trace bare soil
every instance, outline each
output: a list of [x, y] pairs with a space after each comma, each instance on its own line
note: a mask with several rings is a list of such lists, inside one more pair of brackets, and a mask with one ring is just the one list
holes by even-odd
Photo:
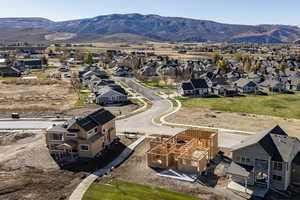
[[276, 125], [280, 125], [284, 129], [285, 129], [290, 136], [300, 137], [300, 119], [288, 119], [270, 116], [257, 115], [253, 114], [234, 113], [214, 111], [208, 109], [196, 108], [181, 108], [181, 110], [166, 119], [168, 122], [197, 125], [208, 126], [230, 129], [247, 131], [252, 132], [262, 131], [271, 128]]
[[13, 81], [0, 81], [0, 110], [1, 116], [5, 115], [12, 112], [29, 113], [34, 114], [38, 116], [43, 113], [52, 114], [59, 111], [72, 108], [76, 101], [77, 101], [77, 97], [70, 83], [62, 81], [54, 81], [50, 82], [49, 80], [38, 80], [19, 84], [17, 84]]
[[[92, 107], [73, 107], [78, 98], [71, 85], [68, 81], [58, 81], [58, 80], [50, 82], [50, 80], [38, 80], [38, 82], [36, 81], [17, 84], [13, 81], [0, 81], [0, 117], [6, 118], [10, 116], [12, 112], [17, 112], [23, 117], [28, 117], [32, 118], [50, 116], [61, 116], [70, 117], [83, 115], [101, 108], [100, 106]], [[139, 105], [133, 104], [116, 107], [105, 107], [117, 116], [127, 114], [139, 108]]]
[[[119, 167], [114, 170], [110, 176], [113, 178], [135, 183], [146, 185], [152, 187], [158, 187], [174, 191], [188, 194], [208, 199], [228, 200], [241, 199], [240, 197], [235, 195], [230, 191], [226, 190], [224, 186], [224, 178], [220, 177], [214, 180], [219, 183], [214, 187], [210, 187], [197, 183], [191, 183], [158, 176], [155, 171], [147, 166], [146, 152], [149, 150], [149, 140], [146, 140], [140, 145], [136, 149], [132, 156]], [[221, 165], [215, 169], [216, 174], [223, 176], [224, 172], [224, 167]]]
[[71, 193], [77, 185], [86, 174], [82, 172], [76, 173], [60, 169], [49, 154], [45, 144], [45, 139], [43, 133], [38, 131], [16, 131], [12, 132], [8, 132], [0, 133], [0, 200], [41, 200], [66, 199]]
[[41, 131], [14, 131], [10, 132], [0, 132], [0, 200], [66, 200], [81, 181], [88, 175], [99, 167], [103, 166], [112, 160], [127, 146], [124, 145], [129, 144], [135, 140], [126, 139], [122, 137], [121, 139], [125, 144], [122, 143], [115, 145], [115, 147], [107, 151], [107, 154], [104, 154], [102, 158], [92, 160], [82, 160], [64, 167], [60, 168], [56, 162], [52, 158], [49, 153], [45, 143], [45, 137]]

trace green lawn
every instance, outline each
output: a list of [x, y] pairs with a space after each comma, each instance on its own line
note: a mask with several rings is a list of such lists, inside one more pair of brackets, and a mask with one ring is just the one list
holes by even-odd
[[154, 188], [142, 185], [130, 183], [122, 181], [116, 180], [108, 181], [108, 179], [105, 183], [99, 184], [94, 183], [88, 190], [84, 195], [83, 200], [199, 200], [199, 198], [194, 197], [187, 195], [158, 188]]
[[76, 93], [78, 97], [79, 98], [75, 104], [75, 106], [80, 107], [91, 107], [100, 106], [96, 104], [95, 103], [91, 104], [86, 104], [85, 101], [91, 93], [92, 92], [82, 92], [78, 90], [76, 90]]
[[275, 95], [263, 96], [248, 95], [244, 97], [224, 98], [178, 98], [182, 103], [183, 107], [198, 108], [206, 108], [214, 110], [229, 112], [236, 112], [254, 114], [264, 115], [268, 115], [286, 118], [296, 118], [300, 119], [300, 93], [296, 94], [279, 94]]
[[0, 80], [5, 80], [3, 81], [11, 80], [15, 80], [21, 77], [1, 77], [0, 75]]
[[40, 79], [45, 79], [49, 77], [49, 74], [45, 73], [38, 72], [34, 72], [30, 74], [28, 74], [22, 77], [31, 77], [35, 76]]

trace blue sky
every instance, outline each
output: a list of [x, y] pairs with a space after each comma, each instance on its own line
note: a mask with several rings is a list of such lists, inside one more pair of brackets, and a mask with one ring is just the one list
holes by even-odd
[[186, 17], [198, 19], [204, 19], [227, 23], [242, 24], [288, 24], [293, 25], [300, 24], [300, 4], [299, 0], [25, 0], [2, 0], [0, 10], [0, 17], [44, 17], [55, 21], [59, 21], [72, 19], [87, 18], [102, 15], [116, 13], [129, 13], [156, 14], [164, 16], [171, 16]]

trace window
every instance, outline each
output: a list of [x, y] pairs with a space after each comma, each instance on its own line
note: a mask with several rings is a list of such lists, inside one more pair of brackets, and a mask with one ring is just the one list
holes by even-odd
[[62, 134], [53, 133], [52, 136], [52, 140], [58, 141], [62, 141], [63, 139], [63, 138]]
[[237, 162], [246, 163], [250, 163], [251, 162], [250, 158], [245, 157], [241, 156], [237, 156], [236, 160]]
[[83, 151], [89, 151], [89, 145], [82, 144], [81, 146], [80, 144], [80, 150]]
[[242, 157], [241, 160], [244, 164], [246, 162], [246, 158], [244, 157]]
[[273, 180], [277, 181], [281, 181], [282, 179], [282, 177], [277, 175], [273, 175]]
[[77, 137], [77, 134], [73, 133], [68, 133], [67, 132], [66, 137]]
[[50, 146], [50, 150], [59, 150], [57, 148], [58, 144], [50, 144], [49, 148]]
[[273, 169], [275, 170], [282, 171], [282, 163], [280, 162], [273, 161]]

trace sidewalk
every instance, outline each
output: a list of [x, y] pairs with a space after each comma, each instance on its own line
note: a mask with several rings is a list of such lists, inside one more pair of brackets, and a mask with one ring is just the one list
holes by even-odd
[[174, 114], [180, 110], [182, 106], [181, 102], [173, 97], [169, 97], [172, 99], [175, 101], [176, 101], [177, 105], [178, 105], [174, 111], [173, 109], [173, 103], [167, 99], [165, 98], [171, 105], [170, 111], [171, 110], [173, 110], [172, 112], [168, 113], [160, 118], [161, 125], [177, 126], [191, 128], [195, 128], [210, 129], [217, 130], [223, 132], [227, 132], [241, 134], [249, 135], [252, 134], [256, 134], [252, 132], [251, 132], [236, 130], [220, 128], [215, 127], [203, 126], [192, 125], [184, 124], [175, 123], [167, 122], [165, 119], [173, 114]]
[[84, 194], [90, 186], [97, 178], [101, 176], [107, 172], [111, 169], [117, 166], [127, 159], [128, 157], [140, 143], [144, 141], [145, 137], [146, 136], [142, 136], [136, 141], [130, 145], [113, 161], [103, 168], [100, 169], [96, 171], [92, 174], [85, 178], [77, 187], [73, 192], [69, 198], [69, 200], [81, 200]]

